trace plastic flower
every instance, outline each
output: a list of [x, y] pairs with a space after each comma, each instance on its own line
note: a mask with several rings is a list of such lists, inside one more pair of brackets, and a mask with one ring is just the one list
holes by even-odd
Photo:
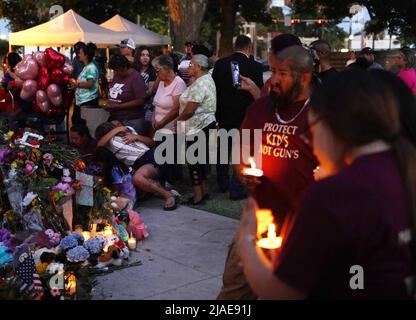
[[44, 233], [50, 238], [54, 235], [54, 231], [51, 229], [46, 229]]
[[46, 166], [50, 166], [51, 165], [54, 158], [52, 154], [48, 153], [47, 153], [43, 155], [43, 161]]
[[58, 245], [60, 243], [61, 237], [60, 233], [54, 233], [52, 237], [50, 237], [50, 241], [52, 245]]
[[0, 151], [0, 163], [4, 161], [9, 153], [10, 153], [10, 149], [6, 147], [4, 148]]
[[92, 254], [99, 254], [101, 251], [103, 246], [103, 242], [100, 239], [96, 238], [91, 238], [84, 243], [84, 247]]
[[67, 257], [68, 261], [73, 262], [83, 262], [87, 260], [90, 256], [89, 252], [82, 246], [78, 246], [74, 248], [69, 250], [67, 253]]
[[69, 236], [67, 236], [60, 241], [60, 245], [63, 250], [67, 250], [76, 247], [78, 244], [78, 242], [76, 238], [71, 235]]

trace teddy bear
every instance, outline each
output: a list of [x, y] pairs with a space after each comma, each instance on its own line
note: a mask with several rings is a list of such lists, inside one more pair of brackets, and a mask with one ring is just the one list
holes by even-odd
[[133, 210], [128, 210], [129, 217], [129, 221], [130, 220], [128, 225], [127, 230], [129, 234], [133, 233], [135, 237], [138, 241], [149, 236], [146, 225], [145, 225], [143, 220], [137, 212]]
[[125, 226], [127, 226], [127, 225], [129, 221], [128, 210], [132, 208], [133, 204], [131, 200], [127, 198], [121, 196], [115, 197], [117, 196], [112, 196], [110, 199], [110, 205], [113, 210], [114, 210], [117, 224]]
[[104, 251], [108, 250], [111, 246], [116, 245], [120, 250], [120, 258], [127, 259], [129, 258], [129, 250], [122, 240], [121, 241], [117, 235], [113, 235], [105, 239], [104, 247]]
[[129, 253], [130, 253], [128, 248], [123, 241], [119, 241], [115, 243], [120, 249], [121, 251], [121, 257], [125, 260], [127, 260], [129, 257]]
[[103, 268], [111, 265], [120, 266], [121, 266], [122, 262], [121, 254], [122, 255], [120, 248], [117, 245], [113, 244], [114, 245], [110, 245], [107, 249], [107, 251], [105, 251], [100, 255], [98, 259], [98, 264], [95, 266], [98, 268]]

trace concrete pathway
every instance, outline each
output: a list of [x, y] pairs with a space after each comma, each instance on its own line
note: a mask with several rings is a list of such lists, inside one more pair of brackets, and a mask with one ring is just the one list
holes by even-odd
[[141, 261], [142, 265], [119, 270], [109, 274], [97, 277], [98, 285], [92, 290], [93, 300], [112, 299], [129, 300], [133, 299], [168, 300], [208, 300], [215, 299], [221, 287], [224, 264], [228, 250], [228, 246], [237, 229], [238, 221], [214, 214], [180, 205], [176, 211], [168, 212], [162, 210], [163, 201], [157, 199], [147, 201], [141, 205], [139, 210], [148, 228], [150, 236], [138, 245], [137, 252], [132, 252], [131, 261]]

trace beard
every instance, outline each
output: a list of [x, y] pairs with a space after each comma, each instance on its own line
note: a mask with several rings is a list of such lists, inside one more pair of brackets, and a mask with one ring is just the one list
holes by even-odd
[[271, 90], [269, 95], [272, 101], [273, 106], [276, 110], [277, 107], [283, 107], [288, 106], [294, 103], [299, 96], [302, 90], [302, 86], [300, 80], [296, 77], [294, 80], [293, 84], [287, 91], [283, 92], [281, 87], [277, 86], [273, 86], [278, 87], [280, 89], [280, 93], [276, 93], [273, 89]]

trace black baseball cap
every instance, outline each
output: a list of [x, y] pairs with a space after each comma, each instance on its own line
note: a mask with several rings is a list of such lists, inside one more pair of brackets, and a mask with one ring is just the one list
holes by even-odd
[[372, 48], [368, 47], [366, 47], [362, 49], [360, 53], [363, 54], [375, 54], [375, 52]]

